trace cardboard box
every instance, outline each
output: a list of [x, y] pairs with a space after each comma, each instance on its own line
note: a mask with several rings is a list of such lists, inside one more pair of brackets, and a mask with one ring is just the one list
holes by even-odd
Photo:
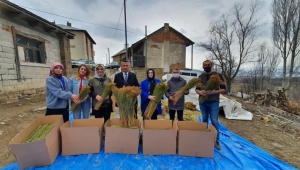
[[[22, 131], [13, 138], [9, 143], [11, 150], [15, 157], [19, 165], [20, 169], [28, 168], [34, 166], [42, 166], [51, 165], [55, 160], [60, 151], [60, 132], [59, 128], [63, 123], [63, 117], [60, 115], [53, 115], [40, 117], [36, 119], [28, 126]], [[39, 125], [50, 124], [54, 124], [52, 123], [57, 123], [45, 138], [44, 140], [23, 144], [22, 141], [28, 137]]]
[[210, 132], [204, 131], [200, 131], [206, 129], [207, 123], [193, 122], [189, 122], [179, 121], [177, 122], [178, 130], [178, 153], [179, 155], [188, 156], [203, 157], [212, 158], [214, 153], [214, 145], [216, 140], [217, 132], [215, 128], [211, 125], [208, 126], [208, 129], [210, 129]]
[[72, 127], [70, 127], [70, 123], [69, 121], [63, 124], [60, 128], [62, 140], [62, 154], [63, 156], [70, 155], [87, 154], [92, 153], [99, 153], [101, 149], [102, 142], [103, 136], [103, 131], [104, 119], [102, 118], [97, 118], [93, 119], [76, 119], [72, 121]]
[[143, 154], [146, 155], [175, 155], [176, 153], [177, 128], [176, 123], [172, 123], [172, 120], [144, 120], [143, 125]]
[[120, 119], [116, 118], [112, 118], [108, 120], [107, 120], [105, 124], [105, 152], [108, 153], [116, 153], [133, 154], [137, 154], [139, 145], [140, 130], [141, 124], [140, 126], [140, 121], [136, 119], [134, 123], [135, 125], [139, 127], [139, 129], [119, 128], [115, 128], [110, 126], [115, 125], [119, 126], [120, 124]]

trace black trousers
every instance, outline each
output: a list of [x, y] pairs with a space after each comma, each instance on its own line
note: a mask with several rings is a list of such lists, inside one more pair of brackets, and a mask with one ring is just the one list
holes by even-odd
[[47, 108], [45, 116], [46, 114], [46, 116], [51, 115], [62, 115], [63, 117], [64, 122], [67, 122], [69, 119], [69, 109], [68, 111], [69, 106], [65, 107], [67, 108], [61, 109], [53, 109]]
[[95, 118], [104, 118], [104, 123], [109, 119], [110, 119], [111, 114], [112, 110], [112, 104], [105, 104], [107, 105], [102, 105], [99, 110], [95, 110], [93, 106], [92, 114], [95, 115]]
[[[183, 110], [177, 110], [177, 117], [178, 121], [183, 121]], [[173, 120], [174, 122], [175, 114], [176, 110], [169, 110], [170, 120]]]

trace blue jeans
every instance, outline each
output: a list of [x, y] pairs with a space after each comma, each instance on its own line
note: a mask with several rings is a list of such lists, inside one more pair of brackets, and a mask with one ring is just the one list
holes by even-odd
[[219, 125], [218, 121], [219, 109], [219, 102], [212, 102], [206, 101], [202, 103], [199, 102], [200, 108], [202, 115], [202, 122], [208, 122], [208, 117], [210, 117], [211, 122], [213, 126], [214, 126], [218, 133], [217, 136], [217, 141], [219, 141]]
[[[91, 98], [88, 98], [85, 102], [81, 103], [80, 104], [77, 109], [77, 110], [73, 112], [73, 118], [76, 119], [81, 119], [81, 111], [83, 114], [83, 119], [88, 119], [90, 116], [91, 102]], [[72, 105], [74, 104], [72, 101]]]

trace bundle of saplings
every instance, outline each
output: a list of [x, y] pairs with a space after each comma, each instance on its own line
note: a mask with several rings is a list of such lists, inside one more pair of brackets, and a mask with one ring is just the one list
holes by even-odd
[[24, 139], [22, 143], [27, 143], [43, 140], [53, 128], [55, 125], [55, 123], [51, 124], [46, 124], [38, 126], [25, 140]]
[[135, 106], [137, 99], [137, 97], [140, 93], [141, 92], [140, 87], [132, 86], [125, 86], [127, 87], [118, 88], [116, 87], [112, 89], [113, 94], [115, 98], [119, 109], [120, 119], [122, 127], [128, 128], [132, 128], [136, 125], [134, 124], [135, 118], [134, 119], [135, 112]]
[[156, 109], [158, 105], [159, 101], [160, 103], [163, 96], [165, 93], [169, 88], [167, 84], [164, 83], [166, 82], [162, 82], [158, 83], [155, 87], [153, 92], [153, 96], [155, 96], [155, 100], [153, 100], [149, 101], [149, 103], [145, 111], [144, 115], [145, 119], [151, 119], [151, 117]]

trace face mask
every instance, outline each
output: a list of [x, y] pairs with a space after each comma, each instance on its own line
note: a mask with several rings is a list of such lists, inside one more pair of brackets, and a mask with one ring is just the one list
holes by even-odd
[[204, 67], [204, 71], [208, 73], [211, 71], [211, 67]]
[[175, 73], [173, 73], [173, 77], [176, 78], [180, 77], [179, 76], [179, 74]]

